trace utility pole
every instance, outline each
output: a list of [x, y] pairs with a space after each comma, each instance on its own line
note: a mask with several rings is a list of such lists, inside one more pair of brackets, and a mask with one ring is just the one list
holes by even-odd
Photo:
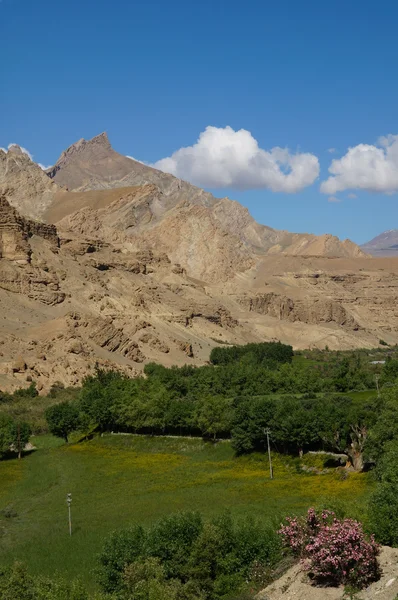
[[269, 462], [270, 478], [272, 481], [273, 477], [273, 472], [271, 456], [270, 444], [269, 440], [269, 436], [271, 432], [269, 428], [264, 429], [264, 431], [266, 435], [267, 441], [268, 454]]
[[376, 383], [377, 392], [378, 400], [380, 397], [380, 393], [378, 381], [379, 381], [379, 376], [377, 375], [375, 375], [375, 379]]
[[69, 494], [68, 492], [66, 501], [68, 506], [69, 525], [69, 531], [70, 537], [72, 534], [72, 527], [71, 514], [71, 510], [72, 496], [70, 492]]

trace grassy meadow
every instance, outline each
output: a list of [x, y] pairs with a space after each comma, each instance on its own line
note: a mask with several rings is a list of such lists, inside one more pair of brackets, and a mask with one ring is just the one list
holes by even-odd
[[[299, 459], [273, 454], [275, 480], [269, 480], [267, 455], [257, 453], [236, 458], [228, 441], [213, 444], [198, 438], [166, 438], [108, 434], [85, 442], [66, 444], [48, 434], [31, 438], [37, 449], [20, 461], [13, 460], [0, 461], [0, 564], [8, 564], [17, 559], [26, 563], [32, 572], [50, 575], [57, 571], [66, 577], [82, 577], [89, 585], [93, 585], [93, 570], [104, 539], [112, 530], [136, 523], [149, 524], [164, 515], [181, 510], [198, 510], [211, 517], [227, 509], [237, 516], [249, 515], [277, 522], [287, 513], [301, 511], [314, 504], [333, 503], [345, 507], [349, 515], [362, 517], [364, 504], [372, 488], [372, 475], [331, 470], [327, 473], [301, 472]], [[73, 536], [69, 538], [66, 499], [67, 492], [72, 492]], [[322, 468], [324, 458], [310, 454], [307, 465]]]

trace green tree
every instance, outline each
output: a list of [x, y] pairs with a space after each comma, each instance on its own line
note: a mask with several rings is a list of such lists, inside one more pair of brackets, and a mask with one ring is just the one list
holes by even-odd
[[372, 496], [369, 505], [369, 515], [370, 525], [378, 541], [384, 544], [392, 546], [398, 546], [398, 439], [394, 439], [384, 444], [384, 451], [377, 464], [376, 469], [376, 473], [380, 482]]
[[165, 571], [161, 564], [159, 559], [150, 557], [135, 562], [127, 566], [124, 571], [123, 578], [123, 590], [122, 595], [126, 594], [126, 598], [137, 600], [183, 600], [188, 600], [186, 594], [183, 595], [183, 586], [181, 582], [174, 579], [170, 580], [166, 580]]
[[187, 578], [187, 566], [192, 545], [199, 535], [203, 527], [203, 522], [200, 514], [196, 512], [182, 512], [176, 514], [167, 516], [159, 520], [150, 530], [147, 537], [147, 551], [149, 555], [160, 559], [168, 578], [179, 578], [183, 580]]
[[0, 458], [7, 454], [10, 448], [13, 443], [15, 438], [14, 433], [14, 422], [12, 418], [8, 415], [0, 412]]
[[48, 425], [50, 431], [53, 435], [64, 439], [67, 444], [70, 433], [71, 433], [79, 428], [79, 412], [77, 406], [68, 402], [62, 402], [62, 403], [51, 406], [46, 410], [45, 415]]
[[215, 440], [218, 434], [223, 433], [225, 434], [229, 432], [231, 428], [232, 413], [230, 400], [221, 396], [209, 396], [204, 398], [203, 399], [198, 407], [197, 418], [197, 423], [202, 432], [206, 436], [211, 436]]
[[379, 484], [371, 498], [369, 505], [369, 516], [370, 526], [376, 538], [380, 543], [391, 546], [398, 546], [398, 481], [393, 483], [389, 482], [384, 482]]
[[102, 432], [111, 429], [116, 423], [116, 416], [113, 409], [114, 404], [127, 390], [130, 380], [116, 371], [106, 371], [97, 367], [95, 376], [89, 376], [84, 379], [82, 389], [80, 395], [80, 410], [88, 416], [93, 426], [97, 426]]
[[24, 448], [29, 441], [30, 437], [32, 433], [29, 423], [22, 421], [17, 420], [13, 422], [12, 429], [12, 436], [13, 438], [12, 445], [15, 451], [18, 452], [18, 458], [20, 459], [22, 455]]
[[106, 541], [99, 557], [99, 566], [97, 570], [98, 581], [104, 592], [111, 593], [120, 590], [123, 584], [123, 575], [126, 567], [134, 562], [144, 555], [144, 550], [146, 539], [146, 533], [141, 526], [136, 526], [129, 529], [113, 532]]
[[369, 434], [365, 453], [368, 459], [372, 460], [377, 463], [381, 458], [384, 452], [386, 444], [398, 438], [398, 386], [382, 390], [382, 402], [378, 410], [377, 420], [371, 428]]

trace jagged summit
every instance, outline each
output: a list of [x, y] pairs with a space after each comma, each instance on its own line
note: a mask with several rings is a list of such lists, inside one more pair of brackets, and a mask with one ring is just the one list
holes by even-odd
[[20, 211], [22, 215], [35, 219], [40, 218], [48, 207], [53, 201], [57, 192], [63, 193], [55, 182], [51, 181], [44, 171], [17, 145], [12, 145], [7, 152], [0, 151], [0, 195], [4, 194], [12, 205]]
[[[189, 183], [120, 154], [113, 149], [105, 132], [89, 140], [80, 139], [64, 151], [54, 166], [44, 174], [35, 164], [30, 162], [29, 180], [37, 182], [37, 189], [27, 188], [26, 165], [20, 164], [20, 181], [25, 181], [24, 190], [26, 197], [18, 198], [11, 194], [10, 201], [25, 214], [34, 217], [43, 217], [52, 224], [68, 216], [70, 226], [79, 222], [80, 230], [92, 231], [94, 221], [105, 236], [113, 238], [115, 227], [137, 244], [152, 248], [161, 248], [190, 271], [194, 277], [224, 280], [251, 267], [264, 254], [277, 254], [342, 257], [360, 256], [364, 253], [348, 239], [343, 242], [331, 235], [317, 236], [309, 234], [297, 234], [276, 230], [257, 223], [242, 205], [228, 198], [218, 199], [211, 194]], [[137, 194], [136, 188], [151, 185], [151, 193]], [[18, 177], [15, 160], [13, 166], [17, 183]], [[85, 211], [89, 206], [91, 211], [89, 219]], [[80, 214], [70, 218], [78, 210]]]
[[88, 149], [102, 148], [108, 150], [112, 149], [106, 132], [104, 132], [87, 141], [83, 137], [67, 148], [61, 155], [59, 159], [56, 164], [58, 165], [74, 154], [82, 152]]
[[24, 152], [20, 146], [16, 144], [11, 144], [8, 149], [8, 152], [19, 155], [24, 155], [28, 156], [26, 152]]

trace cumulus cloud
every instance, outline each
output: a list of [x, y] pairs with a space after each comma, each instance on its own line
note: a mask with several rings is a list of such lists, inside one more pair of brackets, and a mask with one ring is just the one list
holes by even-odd
[[270, 150], [261, 149], [249, 131], [243, 129], [236, 131], [230, 127], [220, 128], [209, 126], [202, 132], [194, 145], [177, 150], [169, 157], [160, 160], [151, 166], [202, 187], [247, 189], [264, 188], [277, 192], [295, 193], [312, 184], [319, 176], [319, 161], [315, 155], [308, 153], [292, 153], [286, 148], [275, 147]]
[[357, 194], [353, 193], [350, 193], [346, 196], [351, 199], [356, 199], [358, 197]]
[[341, 198], [339, 198], [335, 196], [331, 196], [328, 198], [328, 202], [333, 203], [337, 203], [341, 202]]
[[342, 158], [333, 160], [329, 168], [331, 176], [321, 184], [321, 192], [332, 195], [337, 192], [349, 189], [361, 189], [373, 192], [391, 193], [398, 192], [398, 135], [389, 135], [379, 139], [376, 145], [360, 144], [354, 147], [349, 148], [347, 152]]
[[336, 152], [336, 148], [331, 147], [333, 148], [329, 148], [327, 151], [332, 154]]

